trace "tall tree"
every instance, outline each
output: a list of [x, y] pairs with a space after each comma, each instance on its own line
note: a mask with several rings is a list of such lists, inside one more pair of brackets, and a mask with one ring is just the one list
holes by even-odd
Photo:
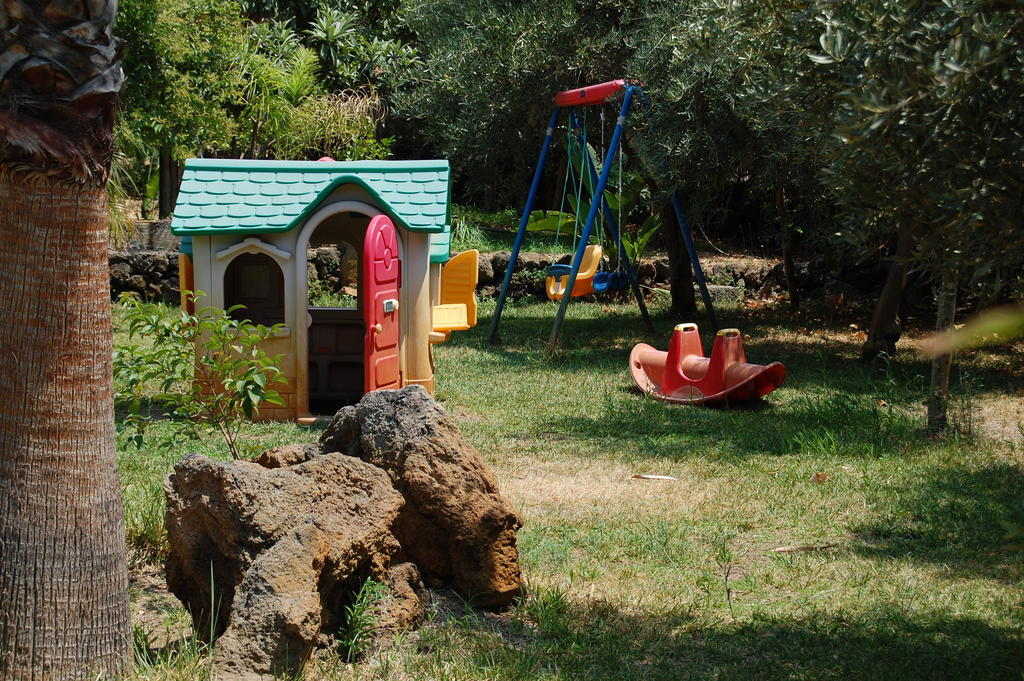
[[229, 149], [234, 129], [232, 109], [238, 109], [238, 97], [244, 85], [240, 64], [247, 29], [238, 3], [233, 0], [121, 0], [116, 29], [124, 44], [124, 68], [129, 78], [121, 95], [119, 124], [131, 131], [144, 146], [150, 148], [159, 165], [159, 216], [166, 217], [173, 210], [184, 159], [201, 151]]
[[111, 331], [107, 263], [106, 185], [110, 159], [115, 101], [122, 79], [117, 43], [111, 32], [117, 0], [92, 0], [80, 3], [34, 0], [5, 0], [0, 15], [0, 241], [5, 251], [0, 263], [0, 472], [0, 680], [75, 679], [118, 670], [128, 650], [127, 576], [122, 505], [115, 456], [111, 383]]

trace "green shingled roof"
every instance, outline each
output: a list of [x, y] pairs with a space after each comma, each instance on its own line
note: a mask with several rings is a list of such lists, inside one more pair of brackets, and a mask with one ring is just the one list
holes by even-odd
[[329, 162], [190, 159], [186, 163], [172, 222], [172, 232], [179, 236], [224, 233], [251, 234], [288, 231], [307, 216], [337, 186], [351, 182], [365, 188], [391, 217], [407, 230], [431, 233], [431, 262], [442, 262], [448, 259], [450, 214], [449, 209], [449, 165], [447, 161], [375, 161]]

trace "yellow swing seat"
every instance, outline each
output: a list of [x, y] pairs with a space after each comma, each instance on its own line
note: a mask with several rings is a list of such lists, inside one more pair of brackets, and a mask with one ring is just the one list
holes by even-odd
[[[603, 248], [599, 245], [588, 245], [585, 249], [583, 258], [570, 296], [575, 297], [589, 295], [594, 293], [594, 276], [598, 272], [603, 256]], [[548, 276], [546, 280], [546, 291], [549, 299], [555, 301], [562, 299], [568, 282], [568, 275], [558, 277]]]

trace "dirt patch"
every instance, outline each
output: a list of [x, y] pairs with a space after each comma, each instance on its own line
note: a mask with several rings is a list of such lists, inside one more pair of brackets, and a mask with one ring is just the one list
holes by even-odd
[[661, 514], [666, 507], [683, 514], [695, 511], [713, 497], [715, 487], [711, 481], [701, 481], [679, 475], [676, 480], [644, 480], [631, 478], [633, 474], [655, 472], [637, 470], [618, 463], [600, 462], [568, 470], [564, 461], [539, 461], [529, 458], [508, 462], [509, 473], [503, 477], [502, 492], [528, 516], [552, 514], [565, 517], [578, 517], [591, 514], [596, 511], [605, 514], [619, 512], [639, 514], [649, 512]]
[[[985, 437], [1000, 442], [1004, 442], [1019, 446], [1024, 445], [1024, 396], [1019, 395], [1015, 396], [1000, 395], [977, 398], [975, 406], [968, 403], [964, 407], [972, 410], [970, 417], [976, 419], [976, 425], [979, 432]], [[958, 417], [955, 408], [953, 418]]]
[[192, 634], [192, 624], [185, 610], [167, 588], [163, 566], [155, 564], [134, 565], [129, 576], [132, 625], [148, 635], [148, 647], [152, 650], [162, 649], [190, 638]]

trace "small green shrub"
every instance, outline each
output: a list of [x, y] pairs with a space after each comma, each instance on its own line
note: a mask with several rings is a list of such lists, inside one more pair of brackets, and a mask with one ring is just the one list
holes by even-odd
[[[279, 358], [271, 358], [259, 347], [259, 343], [273, 336], [279, 329], [233, 319], [228, 315], [242, 306], [235, 306], [227, 310], [205, 306], [192, 314], [183, 310], [174, 315], [162, 304], [142, 302], [124, 293], [119, 299], [128, 328], [128, 343], [114, 347], [115, 401], [129, 410], [129, 427], [135, 430], [135, 445], [140, 447], [152, 415], [142, 413], [147, 391], [156, 390], [149, 398], [166, 408], [185, 436], [198, 437], [208, 428], [222, 436], [234, 459], [241, 458], [238, 437], [243, 421], [257, 415], [260, 403], [283, 404], [281, 397], [270, 385], [284, 380], [277, 365]], [[143, 346], [130, 341], [145, 339], [150, 343]], [[194, 300], [202, 295], [187, 293]]]
[[139, 483], [124, 491], [125, 502], [125, 528], [131, 563], [145, 564], [156, 563], [165, 558], [168, 545], [167, 533], [165, 523], [166, 505], [161, 479]]
[[365, 653], [370, 643], [372, 631], [378, 620], [377, 607], [390, 593], [387, 586], [369, 577], [361, 585], [352, 603], [344, 607], [345, 622], [338, 634], [338, 641], [344, 659], [350, 663], [358, 659]]
[[309, 282], [308, 287], [308, 305], [311, 307], [321, 307], [358, 308], [358, 298], [342, 291], [334, 291], [327, 282], [317, 279]]

